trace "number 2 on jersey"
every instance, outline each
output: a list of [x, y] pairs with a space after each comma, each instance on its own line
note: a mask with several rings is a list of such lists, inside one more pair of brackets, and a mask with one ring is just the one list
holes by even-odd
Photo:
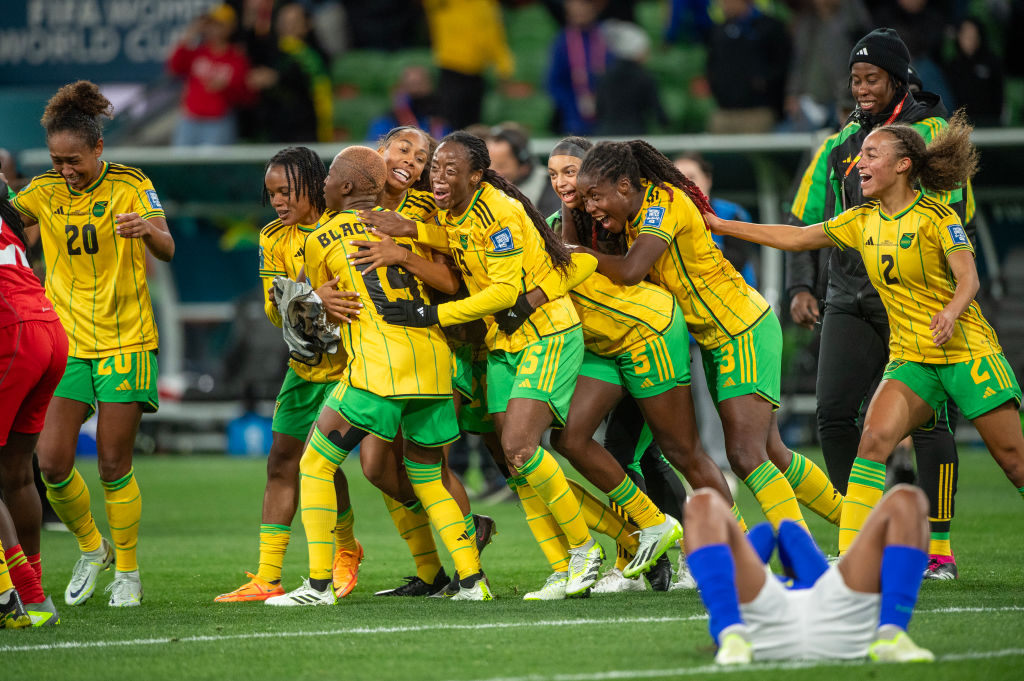
[[[81, 227], [73, 224], [67, 224], [65, 228], [67, 239], [67, 247], [69, 255], [81, 255], [83, 247], [86, 254], [94, 254], [98, 252], [99, 248], [97, 232], [95, 226], [91, 224], [86, 224]], [[81, 247], [74, 245], [79, 236], [81, 233]]]
[[891, 255], [882, 255], [880, 259], [884, 269], [882, 272], [884, 282], [890, 285], [898, 285], [900, 280], [892, 275], [892, 271], [895, 266], [895, 258]]

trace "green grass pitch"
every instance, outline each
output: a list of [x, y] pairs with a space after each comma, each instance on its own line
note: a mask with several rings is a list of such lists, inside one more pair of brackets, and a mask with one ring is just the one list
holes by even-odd
[[[1024, 551], [1020, 542], [1024, 503], [984, 451], [963, 453], [953, 540], [962, 574], [957, 582], [925, 582], [912, 626], [913, 638], [939, 655], [935, 665], [756, 665], [744, 670], [714, 668], [703, 612], [696, 592], [609, 594], [565, 602], [524, 603], [521, 594], [544, 583], [547, 568], [516, 505], [480, 506], [474, 510], [495, 516], [500, 532], [482, 558], [498, 600], [490, 603], [456, 603], [434, 599], [382, 599], [371, 593], [399, 584], [413, 566], [386, 513], [380, 496], [363, 478], [355, 461], [347, 462], [359, 538], [367, 551], [356, 590], [335, 607], [273, 608], [259, 603], [214, 604], [211, 598], [244, 582], [242, 570], [256, 568], [259, 513], [265, 462], [217, 457], [150, 457], [135, 462], [143, 497], [143, 522], [139, 553], [145, 592], [143, 607], [124, 610], [109, 609], [103, 589], [112, 579], [110, 571], [101, 575], [95, 597], [80, 608], [63, 607], [62, 593], [77, 555], [74, 539], [66, 533], [43, 533], [44, 585], [61, 607], [62, 625], [53, 629], [0, 632], [0, 679], [308, 679], [568, 681], [579, 679], [746, 678], [799, 680], [824, 678], [994, 680], [1024, 678]], [[285, 588], [295, 588], [306, 571], [306, 546], [300, 529], [296, 530], [285, 564]], [[79, 465], [90, 484], [94, 510], [105, 535], [107, 529], [93, 460]], [[824, 549], [835, 551], [835, 531], [816, 517], [807, 518]], [[761, 517], [749, 492], [739, 492], [741, 507], [752, 522]]]

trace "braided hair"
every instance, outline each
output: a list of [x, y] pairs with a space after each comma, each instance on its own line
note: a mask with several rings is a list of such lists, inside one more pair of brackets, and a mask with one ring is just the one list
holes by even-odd
[[[571, 208], [571, 215], [578, 243], [583, 244], [589, 244], [593, 250], [615, 255], [624, 254], [627, 250], [625, 234], [611, 232], [595, 222], [591, 216], [581, 207]], [[571, 156], [582, 160], [594, 145], [591, 141], [579, 136], [568, 136], [559, 141], [551, 151], [549, 156]]]
[[414, 131], [423, 135], [427, 141], [427, 156], [428, 160], [419, 178], [410, 188], [421, 191], [430, 192], [431, 188], [429, 173], [430, 160], [439, 143], [432, 135], [418, 127], [409, 125], [404, 125], [393, 128], [387, 133], [379, 138], [377, 146], [378, 149], [386, 149], [398, 136], [407, 131]]
[[642, 190], [645, 179], [668, 192], [670, 199], [673, 195], [672, 187], [681, 189], [701, 213], [715, 213], [708, 199], [694, 183], [676, 168], [670, 160], [645, 141], [640, 139], [620, 143], [610, 142], [599, 143], [588, 152], [580, 168], [580, 175], [589, 175], [614, 182], [625, 176], [637, 190]]
[[531, 221], [542, 237], [545, 250], [551, 259], [553, 266], [564, 275], [568, 272], [571, 265], [571, 255], [569, 249], [550, 228], [543, 217], [529, 199], [513, 184], [503, 178], [490, 168], [490, 159], [485, 140], [463, 131], [456, 131], [444, 137], [439, 144], [456, 143], [466, 149], [469, 157], [471, 172], [483, 171], [482, 180], [520, 202]]
[[[316, 212], [322, 215], [326, 209], [325, 197], [322, 190], [327, 174], [326, 166], [318, 154], [307, 147], [297, 146], [283, 149], [274, 155], [265, 166], [265, 172], [275, 165], [284, 168], [290, 191], [297, 197], [305, 195]], [[264, 183], [261, 193], [262, 205], [269, 205], [269, 193]]]
[[23, 222], [20, 215], [8, 199], [6, 187], [0, 183], [0, 187], [2, 187], [2, 195], [0, 195], [0, 217], [6, 227], [10, 228], [18, 239], [27, 250], [28, 248], [27, 240], [25, 235]]
[[974, 126], [969, 123], [965, 110], [961, 108], [950, 117], [948, 126], [939, 131], [930, 143], [926, 145], [923, 138], [917, 130], [908, 125], [900, 123], [888, 125], [878, 129], [894, 137], [894, 150], [897, 158], [908, 157], [911, 161], [911, 168], [908, 174], [908, 183], [912, 189], [919, 184], [924, 189], [932, 191], [949, 191], [962, 187], [978, 171], [979, 153], [969, 139]]
[[41, 121], [48, 138], [58, 132], [68, 131], [79, 135], [90, 148], [95, 148], [102, 138], [102, 117], [113, 118], [113, 105], [100, 91], [99, 87], [90, 81], [81, 80], [61, 87], [51, 98], [45, 108]]

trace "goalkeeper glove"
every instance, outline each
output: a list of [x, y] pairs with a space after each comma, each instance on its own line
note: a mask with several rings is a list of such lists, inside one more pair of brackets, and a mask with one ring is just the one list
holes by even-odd
[[527, 293], [521, 293], [511, 308], [494, 313], [495, 320], [500, 330], [507, 335], [511, 335], [523, 325], [536, 309], [527, 299]]
[[385, 321], [398, 325], [423, 328], [438, 324], [438, 306], [410, 300], [400, 300], [384, 303], [381, 307], [381, 312]]

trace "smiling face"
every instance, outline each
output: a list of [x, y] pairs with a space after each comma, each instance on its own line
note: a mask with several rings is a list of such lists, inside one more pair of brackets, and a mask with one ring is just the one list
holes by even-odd
[[889, 73], [880, 67], [864, 62], [856, 62], [851, 68], [851, 92], [854, 99], [863, 111], [874, 114], [884, 111], [892, 100], [895, 94], [895, 90]]
[[398, 194], [406, 191], [419, 180], [430, 159], [429, 154], [429, 140], [423, 132], [410, 128], [401, 132], [384, 147], [378, 150], [385, 162], [387, 169], [387, 189]]
[[569, 155], [554, 155], [549, 157], [548, 164], [548, 172], [552, 187], [564, 204], [570, 208], [582, 208], [582, 198], [577, 188], [578, 173], [582, 159]]
[[298, 193], [295, 187], [291, 185], [285, 167], [281, 165], [271, 165], [265, 175], [265, 184], [270, 204], [283, 224], [287, 226], [292, 226], [297, 224], [308, 225], [314, 224], [319, 216], [307, 195]]
[[438, 147], [431, 162], [430, 177], [434, 199], [439, 209], [448, 210], [455, 214], [464, 212], [483, 176], [483, 170], [471, 170], [469, 151], [457, 142], [445, 142]]
[[609, 231], [617, 234], [623, 232], [626, 226], [638, 212], [643, 200], [643, 194], [635, 189], [627, 177], [621, 177], [616, 181], [584, 175], [580, 175], [577, 182], [577, 187], [584, 208], [596, 222]]
[[69, 186], [78, 191], [83, 190], [96, 180], [102, 167], [100, 159], [103, 148], [103, 142], [101, 138], [95, 147], [90, 147], [80, 135], [69, 131], [59, 131], [50, 135], [46, 140], [54, 170], [63, 176]]
[[901, 181], [901, 177], [910, 169], [911, 161], [906, 157], [897, 157], [895, 150], [895, 139], [889, 134], [881, 129], [868, 135], [862, 146], [857, 166], [863, 195], [869, 198], [879, 198], [888, 190]]

